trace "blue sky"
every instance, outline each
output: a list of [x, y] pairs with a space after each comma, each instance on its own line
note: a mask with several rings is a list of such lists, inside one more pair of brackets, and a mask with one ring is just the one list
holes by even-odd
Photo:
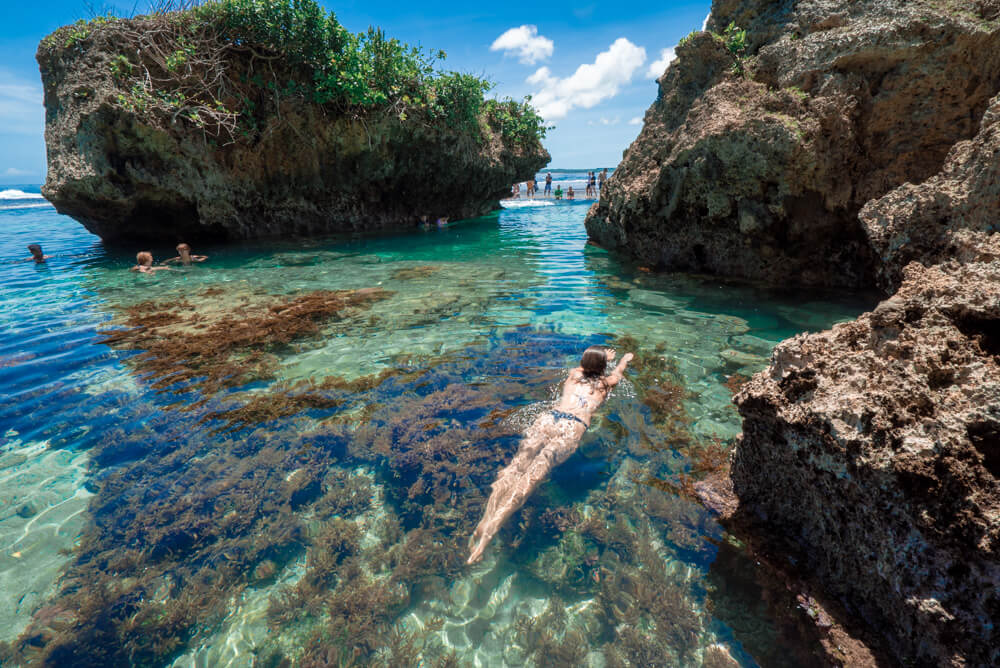
[[[356, 2], [323, 2], [350, 31], [359, 32], [371, 25], [382, 26], [387, 34], [407, 42], [448, 52], [444, 67], [488, 76], [497, 83], [496, 94], [518, 98], [531, 94], [555, 128], [545, 142], [552, 155], [551, 167], [576, 168], [615, 166], [640, 129], [639, 121], [656, 95], [655, 77], [663, 71], [663, 51], [674, 46], [680, 38], [703, 25], [711, 0], [682, 0], [651, 2], [634, 0], [627, 5], [612, 1], [567, 3], [509, 3], [363, 0]], [[61, 26], [89, 14], [84, 0], [50, 0], [39, 4], [3, 0], [0, 32], [0, 183], [41, 183], [44, 179], [45, 162], [40, 79], [34, 55], [39, 39]], [[134, 2], [92, 2], [129, 13]]]

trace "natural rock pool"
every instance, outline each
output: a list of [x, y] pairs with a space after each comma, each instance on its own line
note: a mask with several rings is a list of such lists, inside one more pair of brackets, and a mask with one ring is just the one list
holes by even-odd
[[[706, 277], [655, 274], [587, 245], [583, 224], [589, 201], [508, 209], [491, 216], [410, 234], [206, 248], [207, 263], [148, 276], [131, 273], [133, 254], [111, 250], [41, 200], [7, 193], [0, 203], [0, 325], [0, 638], [13, 665], [48, 660], [65, 665], [281, 665], [285, 657], [298, 665], [800, 665], [812, 649], [782, 621], [788, 597], [762, 583], [754, 563], [689, 494], [691, 482], [721, 465], [740, 424], [729, 399], [741, 380], [765, 368], [770, 350], [780, 339], [854, 317], [874, 303], [870, 298], [835, 293], [778, 291]], [[497, 536], [482, 565], [466, 567], [467, 542], [496, 472], [517, 449], [519, 433], [550, 400], [584, 347], [597, 342], [636, 352], [636, 362], [571, 457]], [[34, 241], [55, 257], [43, 265], [18, 261]], [[158, 262], [174, 254], [167, 243], [151, 249]]]

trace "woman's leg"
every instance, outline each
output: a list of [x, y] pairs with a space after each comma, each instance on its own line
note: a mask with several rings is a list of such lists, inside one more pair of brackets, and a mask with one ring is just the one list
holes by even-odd
[[484, 516], [470, 539], [470, 543], [474, 544], [480, 540], [487, 519], [496, 513], [499, 506], [509, 494], [513, 482], [522, 476], [544, 445], [549, 436], [549, 428], [553, 423], [552, 413], [546, 412], [538, 417], [527, 430], [517, 452], [511, 462], [498, 473], [497, 478], [492, 485], [492, 492], [484, 509]]
[[495, 483], [494, 491], [487, 504], [486, 511], [473, 536], [474, 546], [467, 563], [474, 563], [480, 559], [483, 552], [494, 536], [511, 515], [519, 509], [554, 467], [566, 460], [577, 448], [583, 431], [572, 428], [564, 431], [557, 424], [547, 443], [520, 475], [509, 475], [502, 480], [502, 485], [498, 488]]

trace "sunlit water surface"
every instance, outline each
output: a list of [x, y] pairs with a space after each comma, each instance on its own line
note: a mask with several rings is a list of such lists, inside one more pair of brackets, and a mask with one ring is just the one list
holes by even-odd
[[[731, 400], [734, 383], [763, 369], [776, 341], [857, 316], [871, 301], [850, 295], [778, 292], [711, 278], [656, 274], [587, 244], [582, 222], [589, 202], [510, 208], [484, 218], [401, 235], [195, 248], [211, 257], [203, 264], [148, 276], [129, 272], [133, 254], [111, 249], [37, 198], [7, 194], [0, 202], [0, 389], [0, 637], [31, 663], [58, 645], [57, 656], [83, 664], [105, 659], [177, 665], [280, 665], [281, 661], [445, 665], [797, 665], [812, 648], [791, 642], [780, 618], [784, 601], [755, 580], [755, 567], [701, 506], [680, 491], [694, 451], [716, 443], [728, 448], [740, 425]], [[163, 383], [142, 364], [141, 347], [108, 346], [100, 332], [127, 325], [127, 308], [150, 300], [211, 322], [317, 291], [376, 288], [380, 298], [319, 322], [319, 331], [267, 348], [273, 363], [267, 377], [223, 388]], [[612, 342], [626, 335], [653, 366], [617, 389], [583, 443], [500, 534], [481, 565], [464, 567], [465, 546], [494, 472], [517, 450], [517, 434], [552, 400], [565, 371], [589, 344]], [[276, 413], [227, 414], [232, 407], [304, 391], [328, 398]], [[682, 384], [681, 408], [668, 430], [647, 399], [658, 385]], [[43, 265], [20, 261], [33, 241], [54, 257]], [[173, 254], [169, 240], [152, 250], [158, 261]], [[340, 384], [314, 389], [331, 376]]]

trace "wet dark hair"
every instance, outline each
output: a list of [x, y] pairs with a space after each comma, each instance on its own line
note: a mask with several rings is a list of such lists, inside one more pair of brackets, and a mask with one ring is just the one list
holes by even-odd
[[29, 244], [27, 247], [28, 250], [34, 254], [35, 253], [41, 253], [41, 246], [38, 244]]
[[176, 249], [177, 251], [186, 250], [190, 251], [191, 250], [190, 246], [186, 243], [181, 243], [177, 244]]
[[589, 380], [602, 379], [607, 365], [607, 355], [606, 348], [602, 346], [591, 346], [583, 352], [580, 364], [583, 370], [584, 377]]

